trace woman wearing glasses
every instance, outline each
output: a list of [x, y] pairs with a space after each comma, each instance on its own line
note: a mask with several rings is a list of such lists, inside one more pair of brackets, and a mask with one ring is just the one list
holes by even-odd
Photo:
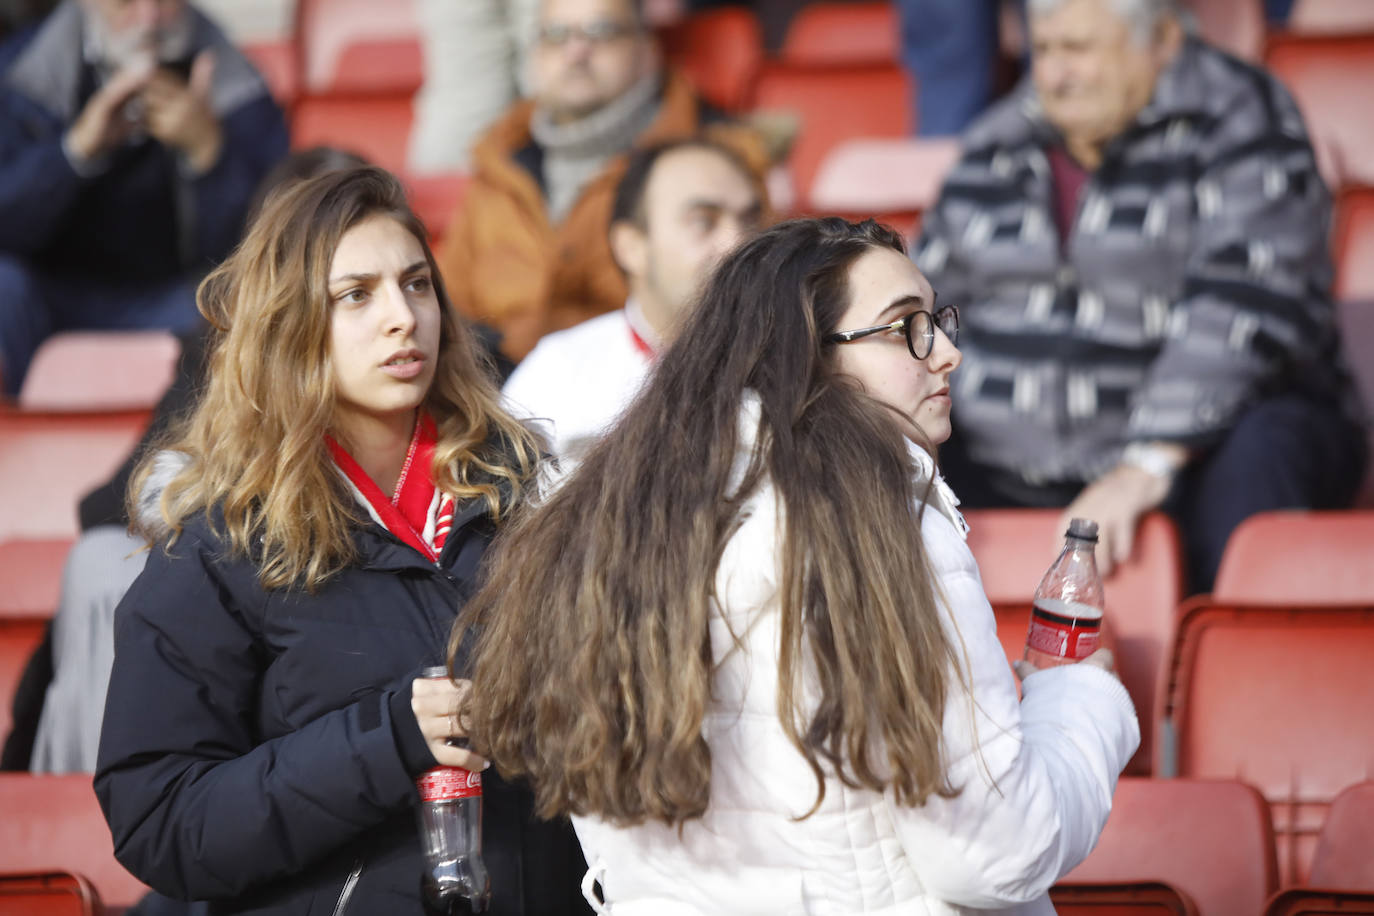
[[936, 306], [934, 292], [884, 227], [828, 219], [784, 223], [745, 245], [724, 261], [638, 401], [570, 477], [501, 535], [487, 587], [468, 605], [466, 620], [482, 624], [469, 715], [474, 744], [506, 774], [529, 777], [542, 815], [571, 814], [602, 898], [597, 906], [614, 915], [719, 913], [954, 913], [965, 908], [1052, 914], [1046, 890], [1090, 850], [1107, 816], [1116, 777], [1139, 743], [1135, 713], [1105, 654], [1086, 664], [1025, 674], [1020, 702], [953, 498], [936, 473], [932, 450], [949, 435], [949, 378], [959, 363], [956, 311]]

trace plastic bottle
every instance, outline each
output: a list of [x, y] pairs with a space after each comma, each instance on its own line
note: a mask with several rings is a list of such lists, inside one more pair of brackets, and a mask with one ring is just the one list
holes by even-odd
[[[490, 881], [482, 854], [481, 822], [482, 818], [482, 793], [481, 774], [456, 767], [440, 766], [427, 771], [417, 779], [420, 801], [418, 816], [421, 843], [425, 866], [421, 882], [421, 893], [426, 913], [437, 916], [488, 912], [490, 899]], [[425, 678], [448, 678], [447, 668], [440, 666], [423, 669], [421, 676]]]
[[1038, 668], [1074, 663], [1088, 656], [1101, 645], [1104, 603], [1102, 582], [1095, 561], [1098, 527], [1095, 521], [1076, 518], [1070, 521], [1063, 550], [1047, 572], [1036, 590], [1024, 658]]

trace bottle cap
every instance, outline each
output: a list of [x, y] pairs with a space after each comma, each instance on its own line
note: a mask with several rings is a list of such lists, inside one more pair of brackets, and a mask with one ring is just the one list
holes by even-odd
[[449, 678], [449, 672], [446, 666], [438, 665], [440, 666], [429, 666], [422, 669], [419, 676], [423, 679], [440, 678]]
[[1095, 543], [1098, 539], [1098, 524], [1092, 520], [1080, 518], [1073, 518], [1065, 535], [1071, 538]]

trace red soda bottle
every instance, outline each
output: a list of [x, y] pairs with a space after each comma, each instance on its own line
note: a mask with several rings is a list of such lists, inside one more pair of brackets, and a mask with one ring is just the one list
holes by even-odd
[[[421, 891], [425, 912], [431, 916], [448, 916], [487, 912], [490, 900], [490, 882], [482, 854], [481, 824], [482, 814], [482, 793], [481, 774], [456, 767], [439, 766], [425, 772], [417, 780], [420, 801], [418, 816], [421, 844], [425, 862]], [[425, 678], [448, 678], [447, 668], [438, 666], [424, 669], [420, 675]]]
[[1090, 655], [1101, 645], [1104, 601], [1102, 582], [1095, 563], [1098, 527], [1097, 522], [1076, 518], [1071, 520], [1063, 549], [1036, 589], [1024, 659], [1039, 669], [1073, 663]]

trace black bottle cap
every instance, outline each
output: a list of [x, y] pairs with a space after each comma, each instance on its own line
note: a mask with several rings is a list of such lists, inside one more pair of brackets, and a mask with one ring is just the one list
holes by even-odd
[[1066, 533], [1067, 537], [1095, 543], [1098, 539], [1098, 525], [1095, 521], [1079, 518], [1073, 518]]

